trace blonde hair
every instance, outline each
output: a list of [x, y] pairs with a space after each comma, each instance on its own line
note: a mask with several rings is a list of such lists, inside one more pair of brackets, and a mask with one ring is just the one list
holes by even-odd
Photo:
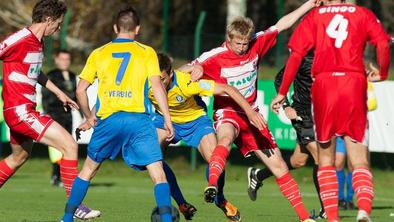
[[234, 36], [236, 36], [249, 39], [253, 36], [255, 28], [253, 22], [250, 18], [246, 17], [238, 17], [232, 21], [227, 27], [227, 37], [231, 39], [233, 39]]

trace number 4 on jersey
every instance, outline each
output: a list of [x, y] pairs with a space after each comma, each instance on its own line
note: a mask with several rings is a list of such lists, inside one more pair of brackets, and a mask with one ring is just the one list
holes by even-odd
[[326, 32], [328, 35], [330, 37], [335, 39], [335, 47], [337, 48], [341, 48], [344, 41], [345, 40], [346, 40], [348, 36], [348, 32], [347, 30], [349, 22], [348, 19], [344, 18], [344, 16], [339, 14], [336, 14], [331, 21], [326, 30]]

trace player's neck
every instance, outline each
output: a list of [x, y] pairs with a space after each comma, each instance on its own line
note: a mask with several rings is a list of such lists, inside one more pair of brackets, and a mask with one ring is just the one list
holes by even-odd
[[129, 39], [134, 40], [136, 35], [134, 32], [129, 32], [131, 33], [118, 33], [117, 36], [118, 39]]
[[30, 31], [34, 34], [39, 41], [41, 41], [44, 35], [46, 27], [46, 25], [41, 23], [34, 23], [29, 27], [28, 27]]

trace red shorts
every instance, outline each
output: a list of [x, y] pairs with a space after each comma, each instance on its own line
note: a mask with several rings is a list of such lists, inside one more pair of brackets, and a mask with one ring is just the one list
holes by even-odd
[[10, 129], [10, 140], [11, 144], [21, 144], [31, 139], [39, 142], [42, 137], [47, 129], [53, 121], [48, 115], [42, 115], [36, 111], [33, 104], [25, 104], [15, 107], [9, 108], [3, 111], [5, 121]]
[[214, 126], [216, 130], [221, 124], [225, 123], [229, 123], [233, 125], [237, 130], [238, 135], [234, 142], [240, 150], [245, 157], [250, 156], [253, 151], [258, 150], [277, 148], [277, 145], [271, 133], [267, 127], [261, 130], [252, 125], [245, 114], [229, 110], [217, 110], [214, 115], [214, 119], [215, 121]]
[[320, 73], [313, 83], [311, 91], [316, 135], [319, 142], [328, 142], [333, 136], [348, 136], [356, 142], [363, 143], [367, 130], [367, 81], [364, 73]]

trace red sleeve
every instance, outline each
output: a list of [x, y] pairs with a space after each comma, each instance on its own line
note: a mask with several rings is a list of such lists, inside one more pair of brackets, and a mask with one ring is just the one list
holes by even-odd
[[292, 82], [294, 79], [302, 61], [303, 56], [296, 52], [291, 52], [290, 56], [286, 64], [285, 71], [284, 71], [282, 83], [277, 94], [286, 95]]
[[313, 11], [312, 11], [305, 16], [296, 28], [292, 35], [288, 44], [288, 48], [292, 51], [290, 52], [295, 52], [299, 53], [302, 57], [304, 57], [310, 49], [314, 48], [315, 44], [315, 38], [316, 32], [314, 27], [313, 16]]
[[385, 32], [383, 26], [373, 13], [369, 9], [365, 9], [366, 14], [365, 19], [365, 26], [366, 28], [368, 41], [376, 47], [377, 64], [379, 65], [380, 69], [381, 80], [387, 79], [388, 75], [389, 68], [390, 62], [390, 48], [389, 44], [390, 40], [390, 36]]
[[0, 44], [0, 60], [5, 60], [8, 56], [11, 53], [9, 52], [13, 50], [10, 50], [15, 47], [11, 47], [7, 45], [5, 41], [2, 41]]
[[366, 14], [365, 19], [365, 24], [364, 26], [366, 29], [368, 41], [372, 44], [376, 46], [377, 42], [384, 41], [388, 42], [390, 41], [390, 37], [385, 31], [381, 23], [371, 11], [367, 9], [365, 9]]
[[256, 47], [258, 53], [260, 57], [264, 56], [269, 49], [273, 47], [276, 43], [278, 34], [278, 30], [275, 26], [271, 26], [270, 28], [264, 31], [259, 32], [255, 34], [254, 39], [255, 39], [255, 43], [254, 44], [252, 43], [251, 47]]

